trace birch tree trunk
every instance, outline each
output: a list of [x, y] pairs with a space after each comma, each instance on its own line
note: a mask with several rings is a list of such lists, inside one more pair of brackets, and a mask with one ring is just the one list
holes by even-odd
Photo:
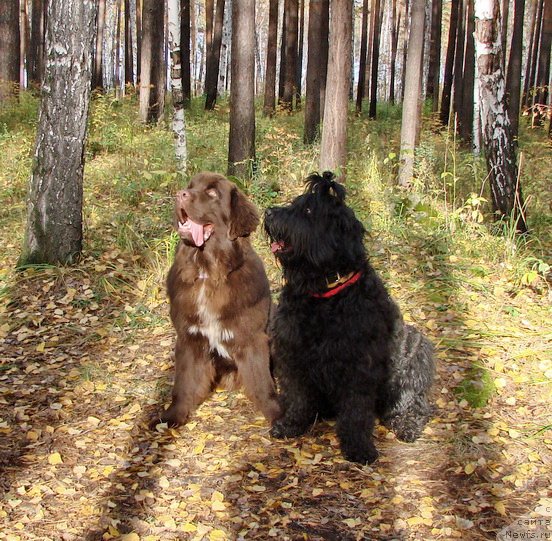
[[353, 0], [334, 0], [331, 5], [329, 53], [325, 103], [320, 155], [320, 171], [332, 170], [343, 180], [347, 161], [347, 124], [349, 92], [351, 73], [351, 54], [352, 18]]
[[19, 264], [42, 263], [58, 264], [72, 262], [82, 250], [82, 214], [84, 151], [91, 87], [91, 57], [95, 28], [97, 2], [93, 0], [50, 0], [49, 5], [46, 45], [47, 57], [38, 125], [33, 167], [28, 198], [26, 235]]
[[167, 8], [168, 10], [168, 23], [171, 78], [171, 84], [173, 107], [173, 117], [172, 124], [175, 140], [175, 153], [179, 169], [182, 173], [186, 170], [187, 152], [186, 130], [184, 110], [184, 101], [182, 87], [182, 74], [180, 42], [181, 16], [181, 5], [180, 0], [168, 0]]
[[405, 71], [405, 83], [401, 130], [401, 145], [398, 184], [403, 187], [410, 187], [414, 172], [414, 155], [418, 140], [421, 120], [420, 107], [423, 71], [423, 61], [425, 26], [425, 9], [424, 0], [413, 0], [411, 7], [411, 22]]
[[479, 100], [484, 152], [488, 169], [493, 207], [499, 215], [513, 218], [516, 223], [516, 229], [523, 233], [528, 231], [522, 211], [523, 203], [521, 188], [518, 181], [518, 171], [514, 146], [511, 134], [511, 128], [505, 101], [505, 85], [502, 60], [501, 41], [498, 0], [475, 0], [475, 44], [478, 79]]

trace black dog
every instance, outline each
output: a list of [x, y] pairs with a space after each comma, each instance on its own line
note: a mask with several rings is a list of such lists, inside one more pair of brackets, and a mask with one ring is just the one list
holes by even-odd
[[434, 366], [432, 345], [417, 329], [403, 323], [400, 311], [369, 262], [363, 243], [364, 229], [350, 208], [345, 205], [345, 188], [334, 180], [333, 173], [327, 172], [322, 176], [313, 173], [307, 180], [307, 191], [287, 206], [267, 209], [265, 219], [265, 229], [272, 242], [272, 251], [282, 264], [285, 282], [272, 324], [271, 339], [275, 374], [279, 383], [284, 416], [273, 423], [271, 434], [277, 438], [299, 436], [319, 417], [336, 417], [342, 452], [348, 460], [370, 464], [379, 456], [371, 438], [376, 416], [403, 441], [413, 441], [420, 435], [431, 413], [427, 397], [433, 378]]

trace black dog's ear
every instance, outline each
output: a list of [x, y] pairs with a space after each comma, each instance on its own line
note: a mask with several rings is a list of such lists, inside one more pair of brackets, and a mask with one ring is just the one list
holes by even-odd
[[251, 234], [256, 228], [259, 222], [259, 215], [255, 207], [245, 196], [239, 189], [233, 188], [231, 192], [230, 211], [230, 223], [228, 235], [233, 240], [239, 237], [245, 237]]
[[342, 203], [345, 199], [346, 191], [343, 185], [335, 181], [335, 175], [330, 171], [326, 171], [321, 175], [317, 173], [310, 174], [306, 181], [308, 193], [317, 193], [323, 195], [330, 195], [336, 198]]

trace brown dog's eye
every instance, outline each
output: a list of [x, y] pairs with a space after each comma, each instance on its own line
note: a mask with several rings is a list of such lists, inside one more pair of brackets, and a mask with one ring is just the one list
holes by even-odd
[[218, 192], [213, 188], [206, 190], [206, 193], [212, 198], [218, 198]]
[[305, 209], [305, 213], [308, 215], [310, 215], [312, 212], [311, 208], [307, 207]]

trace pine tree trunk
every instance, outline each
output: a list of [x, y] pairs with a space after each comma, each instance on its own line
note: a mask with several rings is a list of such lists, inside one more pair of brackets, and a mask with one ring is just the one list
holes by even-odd
[[45, 26], [44, 9], [43, 0], [32, 0], [31, 25], [31, 29], [28, 64], [28, 72], [29, 82], [32, 86], [39, 87], [41, 83], [44, 69], [44, 46]]
[[125, 0], [124, 5], [124, 9], [125, 45], [125, 83], [133, 86], [134, 82], [133, 47], [132, 30], [130, 12], [130, 0]]
[[19, 83], [20, 57], [20, 47], [19, 0], [3, 0], [0, 12], [0, 101], [12, 96], [17, 95]]
[[531, 73], [533, 53], [533, 48], [536, 47], [535, 35], [536, 29], [536, 16], [540, 0], [531, 0], [530, 9], [530, 18], [528, 27], [530, 38], [529, 46], [527, 52], [526, 68], [525, 72], [522, 102], [523, 106], [526, 107], [528, 103], [529, 95], [529, 91], [531, 84]]
[[508, 64], [506, 83], [507, 95], [508, 115], [510, 119], [512, 136], [516, 145], [519, 128], [519, 123], [521, 92], [522, 54], [523, 46], [523, 32], [525, 5], [525, 0], [514, 0], [514, 15], [512, 39], [510, 50], [510, 56]]
[[[360, 48], [359, 71], [356, 101], [356, 113], [359, 114], [362, 112], [362, 104], [364, 96], [364, 91], [366, 72], [367, 40], [368, 42], [368, 16], [369, 12], [368, 5], [369, 0], [363, 0], [361, 30], [361, 44]], [[397, 0], [393, 0], [395, 6]]]
[[175, 139], [175, 154], [179, 169], [182, 173], [186, 170], [187, 152], [186, 129], [184, 110], [184, 103], [182, 90], [181, 55], [180, 45], [181, 11], [180, 0], [169, 0], [167, 4], [168, 17], [169, 46], [171, 62], [171, 86], [173, 106], [173, 119], [172, 126]]
[[464, 89], [463, 85], [465, 41], [465, 27], [467, 6], [466, 5], [467, 0], [460, 0], [458, 11], [459, 15], [458, 20], [456, 39], [455, 56], [453, 75], [453, 112], [456, 117], [458, 123], [462, 120], [458, 118], [462, 106]]
[[267, 46], [265, 88], [263, 114], [266, 116], [272, 116], [275, 110], [276, 88], [277, 50], [278, 9], [278, 0], [270, 0], [269, 7], [269, 14], [268, 31]]
[[444, 71], [443, 88], [441, 98], [440, 120], [443, 125], [448, 125], [450, 113], [450, 108], [452, 89], [454, 68], [456, 35], [458, 26], [459, 10], [461, 4], [460, 0], [452, 0], [447, 49]]
[[141, 58], [142, 36], [142, 10], [143, 0], [136, 0], [136, 79], [138, 88], [140, 84], [141, 68]]
[[327, 76], [329, 52], [329, 29], [330, 7], [330, 0], [322, 0], [321, 36], [323, 36], [320, 46], [320, 63], [322, 72], [321, 73], [320, 98], [320, 110], [322, 116], [324, 114], [325, 103]]
[[462, 82], [462, 101], [458, 112], [459, 124], [459, 132], [460, 136], [466, 144], [473, 140], [474, 103], [475, 75], [475, 45], [473, 35], [475, 29], [474, 12], [474, 0], [466, 0], [467, 4], [466, 33], [466, 38], [464, 64]]
[[213, 110], [216, 102], [218, 86], [218, 79], [220, 63], [220, 57], [224, 16], [224, 10], [225, 0], [217, 0], [212, 41], [208, 58], [205, 85], [206, 100], [205, 105], [205, 110]]
[[539, 54], [538, 55], [540, 41], [544, 4], [544, 0], [538, 0], [537, 14], [535, 24], [532, 55], [530, 60], [528, 59], [530, 69], [528, 79], [527, 77], [528, 88], [526, 95], [526, 107], [531, 108], [534, 102], [536, 94], [536, 82]]
[[295, 92], [296, 108], [299, 109], [301, 105], [302, 85], [303, 64], [304, 48], [304, 28], [305, 10], [304, 8], [305, 0], [300, 0], [299, 11], [299, 28], [298, 47], [296, 71], [296, 90]]
[[229, 151], [228, 156], [228, 174], [242, 178], [250, 177], [253, 172], [255, 157], [255, 112], [254, 108], [255, 62], [254, 54], [255, 34], [255, 0], [233, 0], [232, 5], [231, 79]]
[[19, 264], [49, 263], [53, 264], [73, 262], [82, 249], [82, 214], [84, 151], [89, 107], [91, 80], [91, 54], [94, 36], [97, 4], [95, 0], [84, 0], [77, 2], [70, 0], [49, 0], [49, 21], [46, 40], [47, 58], [38, 125], [33, 168], [29, 190], [25, 241]]
[[293, 108], [293, 100], [296, 90], [296, 77], [298, 34], [298, 0], [286, 0], [284, 13], [285, 15], [285, 56], [284, 89], [281, 101], [282, 107], [290, 112]]
[[322, 65], [324, 42], [326, 43], [325, 48], [327, 51], [328, 34], [322, 34], [323, 28], [324, 11], [328, 6], [326, 0], [311, 0], [309, 7], [308, 42], [307, 59], [306, 87], [304, 133], [304, 140], [305, 144], [312, 144], [319, 135], [319, 131], [321, 112], [321, 92], [324, 75], [324, 70]]
[[427, 97], [432, 100], [432, 107], [433, 111], [437, 111], [439, 107], [439, 87], [441, 64], [440, 65], [441, 48], [442, 26], [442, 0], [432, 0], [431, 32], [430, 43], [430, 55], [427, 84], [426, 89]]
[[424, 0], [413, 0], [411, 7], [411, 21], [406, 65], [405, 70], [405, 83], [401, 129], [401, 145], [398, 184], [403, 187], [409, 187], [414, 174], [414, 166], [415, 150], [418, 143], [421, 121], [421, 111], [420, 106], [422, 85], [425, 24], [425, 11]]
[[391, 39], [391, 59], [389, 89], [389, 100], [391, 104], [395, 104], [395, 91], [396, 69], [396, 63], [398, 46], [399, 32], [401, 20], [401, 9], [397, 10], [397, 0], [392, 0], [392, 19], [391, 26], [392, 24]]
[[20, 49], [19, 84], [20, 88], [25, 88], [27, 84], [26, 75], [26, 63], [28, 64], [29, 33], [28, 10], [27, 0], [20, 0], [20, 16], [19, 20], [20, 28]]
[[381, 26], [381, 4], [380, 0], [375, 0], [374, 16], [372, 20], [374, 21], [373, 28], [374, 37], [373, 38], [373, 47], [371, 57], [371, 71], [370, 94], [369, 118], [376, 119], [378, 81], [379, 64], [380, 48]]
[[103, 89], [103, 50], [104, 32], [106, 15], [106, 0], [99, 0], [98, 4], [97, 27], [93, 68], [92, 84], [92, 88], [97, 89]]
[[504, 100], [505, 84], [502, 68], [498, 0], [475, 0], [475, 37], [476, 59], [478, 70], [478, 84], [480, 111], [483, 139], [483, 145], [488, 169], [493, 206], [498, 215], [514, 218], [518, 232], [523, 232], [527, 230], [524, 217], [520, 211], [523, 207], [523, 200], [517, 176], [518, 174], [515, 151], [511, 135], [510, 124]]
[[118, 0], [116, 8], [116, 29], [114, 39], [114, 71], [113, 76], [115, 83], [115, 94], [116, 98], [120, 98], [121, 82], [121, 60], [120, 56], [121, 46], [121, 10], [122, 1]]
[[282, 16], [281, 32], [280, 45], [280, 65], [279, 70], [278, 93], [278, 103], [280, 104], [282, 100], [284, 94], [286, 67], [286, 16], [285, 12], [286, 6], [286, 1], [284, 0]]
[[189, 108], [191, 97], [191, 58], [190, 35], [190, 6], [191, 0], [181, 0], [180, 40], [182, 83], [182, 103], [184, 108]]
[[351, 45], [353, 0], [342, 0], [332, 3], [330, 23], [331, 27], [330, 31], [329, 54], [325, 103], [320, 155], [320, 171], [332, 170], [343, 180], [345, 176], [345, 169], [347, 162], [347, 124], [350, 80], [351, 76]]
[[549, 92], [551, 51], [552, 41], [552, 0], [545, 0], [544, 5], [540, 39], [539, 56], [537, 66], [536, 86], [537, 90], [534, 102], [534, 117], [536, 125], [542, 125], [544, 119], [547, 115], [547, 109]]

